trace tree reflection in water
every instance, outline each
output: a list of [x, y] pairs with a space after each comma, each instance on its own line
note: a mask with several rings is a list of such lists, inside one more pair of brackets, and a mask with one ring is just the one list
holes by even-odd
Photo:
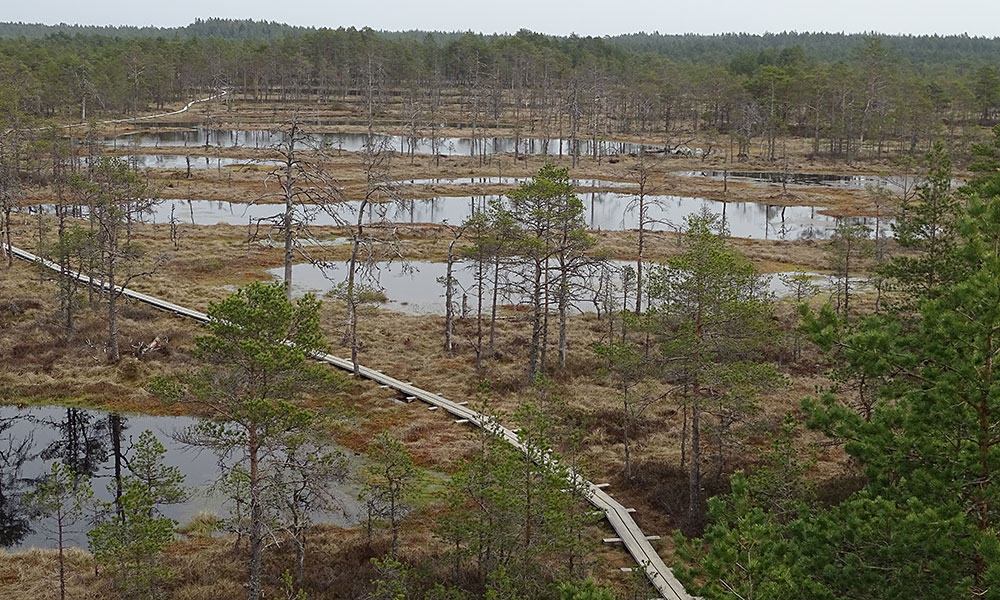
[[0, 417], [0, 547], [7, 547], [19, 544], [31, 531], [29, 519], [22, 501], [24, 494], [32, 482], [22, 477], [22, 468], [30, 458], [34, 443], [33, 436], [30, 431], [22, 435], [16, 435], [14, 430], [19, 417]]
[[[33, 489], [38, 481], [37, 476], [24, 476], [25, 464], [37, 458], [47, 462], [59, 461], [77, 473], [96, 479], [103, 465], [113, 458], [114, 489], [119, 491], [123, 457], [122, 434], [127, 427], [125, 418], [118, 414], [102, 415], [75, 408], [65, 408], [61, 419], [39, 417], [29, 414], [18, 414], [0, 417], [0, 547], [15, 547], [33, 532], [30, 516], [23, 503], [24, 495]], [[44, 428], [57, 434], [41, 451], [35, 451], [34, 430]]]

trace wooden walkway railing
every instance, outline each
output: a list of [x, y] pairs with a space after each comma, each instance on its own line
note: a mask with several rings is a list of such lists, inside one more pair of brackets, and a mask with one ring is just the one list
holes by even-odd
[[[599, 487], [577, 475], [573, 475], [576, 484], [585, 490], [589, 502], [603, 513], [618, 537], [613, 539], [622, 543], [663, 599], [668, 600], [687, 600], [691, 598], [649, 542], [650, 538], [643, 533], [627, 509]], [[492, 417], [480, 413], [463, 404], [445, 398], [389, 376], [379, 371], [361, 366], [360, 376], [397, 391], [404, 396], [415, 398], [446, 411], [460, 420], [475, 426], [486, 428], [520, 450], [524, 448], [515, 432], [498, 424]], [[204, 313], [183, 307], [127, 288], [120, 288], [123, 296], [146, 303], [156, 308], [205, 323], [209, 321], [209, 317]], [[36, 263], [62, 274], [62, 269], [58, 264], [17, 248], [11, 248], [17, 258]], [[315, 359], [353, 373], [353, 365], [351, 361], [323, 353], [317, 353]], [[101, 285], [83, 273], [70, 272], [66, 274], [88, 285]]]

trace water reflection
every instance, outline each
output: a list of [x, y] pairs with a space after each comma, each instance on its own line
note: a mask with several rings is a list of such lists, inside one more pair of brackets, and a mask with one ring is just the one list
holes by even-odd
[[11, 418], [0, 416], [0, 547], [8, 547], [18, 545], [31, 531], [30, 523], [22, 499], [29, 481], [23, 476], [24, 466], [29, 460], [34, 447], [34, 437], [32, 431], [14, 432], [16, 421]]
[[[479, 176], [475, 177], [443, 178], [418, 178], [398, 180], [396, 183], [412, 185], [518, 185], [533, 180], [529, 177]], [[603, 188], [634, 187], [635, 183], [588, 178], [571, 178], [570, 183], [580, 191], [584, 191], [588, 188]]]
[[[41, 421], [57, 434], [39, 454], [40, 458], [49, 461], [58, 460], [76, 473], [90, 477], [96, 476], [99, 468], [109, 459], [109, 443], [119, 450], [115, 458], [120, 459], [121, 436], [127, 427], [125, 421], [118, 415], [107, 415], [107, 418], [95, 418], [95, 414], [74, 408], [67, 408], [58, 419], [47, 418]], [[113, 441], [109, 439], [112, 432], [117, 439]], [[113, 417], [116, 427], [111, 427]]]
[[[779, 206], [748, 202], [721, 202], [709, 199], [678, 196], [648, 196], [647, 230], [681, 230], [686, 217], [706, 209], [721, 216], [734, 238], [784, 240], [809, 239], [828, 239], [841, 221], [874, 227], [875, 219], [867, 217], [840, 218], [824, 214], [821, 206]], [[201, 200], [164, 200], [141, 217], [143, 221], [156, 224], [174, 222], [201, 225], [243, 225], [277, 220], [284, 207], [276, 204], [247, 204]], [[487, 207], [491, 201], [504, 199], [503, 195], [478, 195], [411, 199], [384, 205], [369, 205], [365, 221], [370, 223], [384, 219], [396, 223], [459, 224]], [[634, 195], [606, 190], [577, 194], [584, 205], [584, 217], [587, 227], [592, 230], [633, 230], [638, 228], [638, 212], [634, 207]], [[336, 226], [353, 221], [361, 203], [350, 201], [338, 204], [332, 211], [319, 210], [314, 207], [300, 206], [296, 220], [314, 226]], [[30, 209], [54, 213], [53, 205], [40, 205]], [[72, 216], [85, 219], [87, 210], [77, 207]], [[882, 219], [882, 229], [889, 230], [892, 220]]]
[[[187, 417], [158, 417], [146, 415], [124, 415], [74, 408], [0, 406], [0, 547], [12, 550], [55, 546], [45, 532], [52, 529], [49, 520], [33, 518], [25, 509], [23, 498], [49, 470], [52, 462], [58, 461], [91, 477], [95, 496], [100, 500], [110, 502], [115, 498], [116, 475], [127, 475], [127, 461], [132, 445], [144, 430], [151, 430], [166, 449], [165, 464], [180, 468], [189, 497], [184, 503], [160, 506], [162, 514], [183, 524], [203, 511], [220, 514], [226, 512], [225, 500], [212, 490], [219, 472], [218, 458], [210, 452], [199, 452], [173, 439], [173, 433], [194, 424], [197, 420]], [[348, 517], [340, 512], [323, 513], [321, 520], [347, 527], [356, 521], [358, 488], [346, 482], [333, 493], [348, 510]], [[86, 547], [87, 539], [82, 526], [68, 533], [66, 545]]]
[[32, 545], [45, 539], [37, 535], [23, 502], [25, 493], [31, 490], [40, 477], [45, 475], [51, 462], [58, 461], [80, 474], [93, 478], [101, 477], [101, 467], [110, 461], [114, 467], [114, 472], [120, 475], [123, 455], [121, 448], [122, 435], [127, 427], [126, 420], [121, 415], [92, 413], [76, 408], [31, 409], [12, 413], [10, 407], [0, 407], [0, 507], [0, 547], [15, 547], [21, 544]]
[[[447, 272], [447, 264], [443, 262], [409, 261], [404, 264], [399, 262], [377, 262], [369, 280], [382, 288], [388, 301], [380, 306], [386, 309], [411, 315], [445, 315], [444, 282]], [[311, 264], [295, 264], [292, 270], [293, 292], [298, 295], [307, 293], [326, 294], [344, 281], [347, 274], [346, 262], [328, 262], [321, 267]], [[478, 299], [476, 266], [472, 261], [456, 263], [453, 273], [456, 283], [455, 307], [457, 314], [475, 314]], [[592, 272], [577, 280], [574, 286], [574, 313], [597, 312], [599, 281], [599, 273], [596, 267]], [[529, 300], [513, 269], [502, 269], [498, 287], [498, 306], [524, 304]], [[766, 288], [780, 298], [791, 295], [793, 291], [777, 276], [768, 276]], [[493, 288], [491, 275], [487, 274], [483, 286], [484, 312], [489, 312]], [[809, 273], [815, 283], [823, 289], [827, 288], [827, 277], [817, 273]], [[627, 265], [635, 267], [633, 261], [609, 261], [612, 267], [619, 269]], [[283, 268], [275, 268], [267, 272], [275, 279], [283, 279]]]
[[136, 168], [173, 169], [185, 169], [189, 166], [193, 170], [220, 169], [233, 166], [241, 167], [258, 165], [271, 166], [279, 163], [273, 160], [261, 160], [241, 158], [175, 155], [159, 154], [138, 154], [121, 157], [127, 161]]
[[[733, 181], [779, 185], [783, 184], [804, 187], [831, 187], [849, 189], [865, 189], [870, 186], [886, 188], [893, 191], [898, 191], [902, 189], [902, 178], [873, 175], [866, 175], [831, 173], [766, 172], [758, 171], [741, 171], [699, 170], [676, 172], [677, 176], [706, 178], [716, 180], [727, 179]], [[911, 176], [909, 185], [914, 185], [914, 180]]]
[[[378, 134], [379, 138], [386, 141], [391, 149], [399, 152], [426, 155], [436, 154], [461, 156], [486, 155], [518, 152], [523, 154], [560, 156], [573, 154], [575, 149], [582, 155], [610, 155], [636, 153], [641, 149], [656, 150], [656, 147], [628, 142], [556, 139], [493, 137], [483, 139], [464, 137], [413, 138], [398, 135]], [[248, 129], [242, 130], [195, 128], [196, 129], [132, 133], [104, 139], [105, 144], [115, 147], [234, 147], [263, 149], [275, 147], [287, 138], [282, 131]], [[309, 133], [310, 145], [351, 152], [360, 151], [364, 146], [366, 133]]]

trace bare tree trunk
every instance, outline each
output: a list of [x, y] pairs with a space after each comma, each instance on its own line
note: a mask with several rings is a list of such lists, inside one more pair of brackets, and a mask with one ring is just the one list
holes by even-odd
[[539, 370], [539, 358], [542, 333], [542, 262], [536, 259], [534, 268], [533, 291], [533, 299], [532, 297], [533, 310], [532, 331], [529, 355], [529, 369], [528, 371], [529, 381], [533, 381]]
[[395, 494], [390, 494], [390, 516], [391, 532], [392, 536], [391, 541], [391, 555], [393, 558], [397, 557], [399, 548], [399, 519], [397, 513], [396, 498]]
[[119, 295], [116, 289], [115, 273], [116, 267], [116, 262], [113, 251], [108, 251], [107, 283], [108, 287], [108, 358], [111, 363], [118, 363], [120, 359], [119, 334], [117, 301]]
[[492, 356], [495, 351], [495, 327], [497, 315], [497, 309], [499, 284], [500, 258], [498, 253], [494, 260], [494, 265], [492, 297], [491, 313], [489, 329], [489, 354]]
[[680, 469], [684, 469], [686, 465], [687, 459], [688, 422], [688, 403], [685, 401], [682, 408], [682, 424], [681, 447]]
[[623, 433], [625, 464], [625, 473], [627, 479], [632, 479], [632, 472], [630, 456], [631, 445], [630, 442], [630, 413], [628, 397], [628, 387], [627, 382], [623, 376], [622, 393], [623, 391]]
[[361, 217], [359, 215], [358, 232], [352, 246], [352, 252], [348, 267], [348, 279], [346, 292], [347, 312], [347, 340], [350, 345], [354, 376], [360, 376], [360, 367], [358, 359], [357, 320], [358, 322], [357, 301], [355, 290], [357, 262], [360, 242]]
[[297, 117], [293, 122], [290, 130], [288, 152], [285, 158], [285, 177], [282, 183], [285, 198], [285, 209], [282, 223], [284, 240], [284, 281], [287, 300], [292, 300], [292, 266], [294, 243], [294, 239], [292, 227], [292, 219], [294, 212], [294, 203], [295, 195], [294, 191], [295, 145], [297, 129]]
[[[691, 410], [691, 452], [689, 468], [689, 517], [695, 524], [701, 521], [701, 458], [700, 435], [701, 405], [701, 391], [699, 375], [695, 373], [691, 388], [692, 395]], [[700, 348], [704, 340], [703, 317], [702, 306], [699, 301], [695, 323], [695, 343], [699, 345], [695, 355], [694, 363], [698, 369], [702, 360]]]
[[305, 545], [305, 534], [304, 527], [300, 527], [294, 538], [296, 570], [296, 575], [295, 580], [298, 586], [302, 586], [304, 582], [304, 567]]
[[[700, 422], [701, 414], [700, 403], [696, 397], [691, 406], [691, 452], [689, 468], [689, 518], [696, 520], [700, 517], [701, 505], [700, 438]], [[694, 388], [697, 395], [698, 386]]]
[[4, 231], [3, 233], [6, 239], [6, 250], [7, 266], [8, 268], [12, 267], [13, 259], [11, 228], [11, 218], [12, 210], [8, 208], [3, 212], [5, 213], [4, 220]]
[[635, 315], [641, 314], [642, 304], [643, 276], [644, 242], [644, 237], [646, 213], [645, 192], [645, 181], [640, 188], [639, 205], [639, 224], [637, 248], [636, 279]]
[[549, 322], [550, 294], [549, 269], [549, 258], [546, 256], [543, 271], [543, 281], [542, 292], [543, 296], [542, 319], [541, 344], [540, 353], [539, 372], [544, 373], [547, 367]]
[[[87, 253], [88, 257], [87, 273], [89, 277], [88, 294], [88, 303], [91, 308], [93, 308], [95, 287], [94, 276], [95, 263], [94, 256], [95, 252], [92, 250]], [[89, 211], [90, 239], [94, 239], [95, 227], [95, 211], [93, 206], [91, 206]]]
[[64, 545], [64, 531], [62, 509], [60, 506], [57, 518], [58, 555], [59, 568], [60, 600], [65, 600], [66, 595], [65, 572]]
[[263, 512], [260, 485], [258, 435], [256, 428], [251, 428], [249, 433], [250, 495], [251, 506], [250, 517], [249, 554], [248, 566], [249, 578], [247, 589], [247, 600], [261, 600], [261, 560], [263, 540]]
[[448, 251], [445, 287], [446, 285], [446, 311], [445, 334], [445, 350], [450, 355], [454, 353], [453, 342], [454, 316], [454, 280], [453, 276], [454, 258], [454, 247], [462, 234], [463, 230], [459, 229], [450, 243]]
[[478, 372], [480, 370], [482, 362], [483, 329], [482, 322], [484, 272], [483, 261], [479, 260], [477, 264], [477, 337], [475, 361], [475, 367]]
[[559, 332], [558, 351], [560, 367], [565, 368], [567, 360], [567, 352], [568, 348], [567, 337], [567, 325], [569, 294], [569, 285], [566, 265], [561, 263], [560, 284], [560, 289], [558, 301], [559, 317]]

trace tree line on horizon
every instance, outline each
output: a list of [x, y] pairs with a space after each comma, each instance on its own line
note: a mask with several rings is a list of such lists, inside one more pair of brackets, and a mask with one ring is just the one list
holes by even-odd
[[515, 35], [391, 33], [351, 29], [289, 30], [288, 35], [267, 37], [276, 24], [211, 19], [189, 26], [205, 33], [190, 37], [141, 34], [147, 30], [120, 29], [136, 36], [70, 35], [67, 30], [40, 38], [2, 38], [23, 25], [0, 24], [0, 125], [17, 128], [40, 119], [78, 119], [137, 114], [225, 87], [245, 101], [346, 103], [378, 93], [382, 122], [408, 126], [415, 138], [442, 124], [514, 130], [514, 136], [603, 140], [642, 136], [673, 146], [706, 139], [728, 144], [732, 159], [742, 159], [754, 154], [774, 161], [784, 154], [779, 140], [792, 136], [812, 139], [811, 152], [850, 160], [926, 152], [932, 139], [944, 138], [952, 149], [962, 149], [981, 125], [992, 125], [1000, 112], [1000, 74], [995, 65], [1000, 41], [977, 38], [816, 34], [697, 36], [632, 35], [618, 38], [552, 37], [523, 30]]
[[[605, 40], [626, 50], [662, 54], [678, 59], [705, 61], [709, 56], [713, 61], [726, 62], [734, 51], [759, 51], [774, 47], [801, 46], [812, 59], [845, 60], [866, 35], [876, 35], [884, 38], [893, 49], [913, 62], [929, 64], [986, 62], [1000, 58], [1000, 36], [971, 36], [967, 34], [883, 34], [873, 31], [851, 33], [823, 31], [786, 31], [758, 34], [742, 32], [707, 34], [685, 33], [663, 33], [656, 30], [603, 36], [564, 36], [546, 35], [554, 39], [592, 38]], [[186, 39], [193, 38], [216, 38], [234, 40], [266, 40], [323, 31], [346, 32], [358, 29], [353, 27], [318, 27], [293, 25], [275, 21], [247, 19], [197, 18], [190, 24], [177, 27], [118, 25], [85, 25], [61, 22], [57, 24], [17, 22], [0, 22], [0, 38], [18, 38], [37, 39], [60, 34], [122, 38], [156, 37]], [[390, 39], [432, 40], [440, 45], [469, 34], [490, 38], [503, 38], [529, 31], [524, 29], [517, 34], [500, 33], [490, 34], [469, 31], [415, 30], [389, 31], [360, 28]]]

